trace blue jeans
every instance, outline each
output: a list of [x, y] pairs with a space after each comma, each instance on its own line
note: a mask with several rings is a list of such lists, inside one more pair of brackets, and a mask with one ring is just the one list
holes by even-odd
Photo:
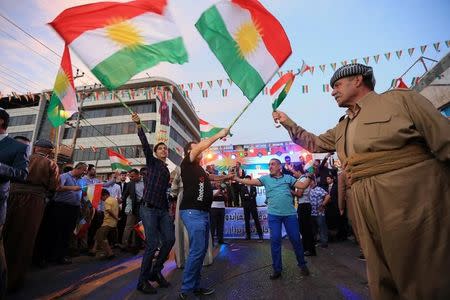
[[189, 238], [189, 254], [185, 266], [183, 274], [183, 280], [181, 290], [184, 293], [192, 292], [200, 287], [201, 271], [204, 259], [207, 252], [209, 239], [209, 212], [192, 209], [180, 210], [180, 216], [187, 230]]
[[328, 230], [326, 222], [326, 217], [324, 216], [314, 216], [312, 217], [317, 226], [319, 231], [320, 241], [321, 244], [324, 245], [328, 243]]
[[300, 236], [297, 215], [281, 216], [276, 215], [268, 214], [268, 222], [270, 231], [271, 243], [272, 264], [274, 272], [282, 272], [282, 257], [281, 253], [282, 237], [282, 224], [284, 224], [285, 229], [291, 243], [294, 249], [298, 264], [298, 266], [305, 266], [306, 262], [304, 258], [304, 252]]
[[[175, 241], [175, 236], [174, 225], [168, 211], [163, 209], [149, 208], [145, 206], [140, 206], [140, 216], [144, 227], [146, 239], [145, 242], [145, 250], [143, 256], [138, 285], [142, 285], [146, 281], [150, 280], [151, 277], [162, 270]], [[152, 264], [155, 253], [160, 243], [161, 243], [159, 254], [154, 264]]]

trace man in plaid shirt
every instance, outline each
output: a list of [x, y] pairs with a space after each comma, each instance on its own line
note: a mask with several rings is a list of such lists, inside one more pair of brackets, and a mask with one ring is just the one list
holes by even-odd
[[[171, 249], [175, 241], [174, 225], [168, 211], [168, 202], [167, 191], [169, 187], [170, 173], [165, 162], [168, 155], [168, 147], [163, 143], [159, 143], [155, 145], [153, 150], [151, 149], [141, 124], [140, 117], [136, 114], [132, 114], [132, 120], [137, 124], [138, 130], [138, 135], [141, 141], [146, 159], [147, 174], [144, 178], [144, 192], [140, 209], [140, 215], [146, 234], [145, 246], [137, 289], [146, 294], [155, 294], [156, 290], [148, 281], [156, 281], [160, 287], [168, 287], [169, 284], [161, 273], [164, 263], [167, 259]], [[159, 244], [161, 245], [156, 262], [152, 263]]]
[[313, 221], [314, 227], [319, 229], [320, 243], [321, 248], [328, 248], [328, 230], [326, 222], [325, 213], [325, 206], [329, 203], [331, 199], [329, 194], [322, 188], [318, 186], [315, 178], [313, 178], [310, 185], [311, 189], [309, 195], [311, 207], [311, 216]]

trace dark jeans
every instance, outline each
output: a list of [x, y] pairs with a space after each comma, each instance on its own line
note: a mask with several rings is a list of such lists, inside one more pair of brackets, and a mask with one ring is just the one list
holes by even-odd
[[268, 217], [269, 229], [270, 227], [271, 244], [272, 264], [274, 272], [282, 272], [282, 257], [281, 253], [282, 237], [282, 224], [284, 224], [285, 229], [291, 243], [293, 247], [297, 260], [298, 266], [303, 266], [307, 264], [304, 258], [304, 253], [300, 236], [298, 228], [298, 221], [296, 215], [283, 216], [273, 215], [269, 214]]
[[240, 184], [236, 183], [233, 183], [231, 187], [232, 187], [233, 193], [233, 206], [236, 207], [240, 207], [240, 192], [241, 188]]
[[180, 210], [180, 216], [187, 230], [189, 238], [189, 253], [183, 273], [183, 280], [181, 290], [184, 293], [188, 293], [200, 288], [201, 272], [203, 262], [208, 249], [209, 235], [209, 212], [192, 209], [187, 210]]
[[211, 234], [214, 239], [215, 234], [217, 234], [218, 241], [219, 243], [223, 243], [224, 224], [225, 212], [225, 208], [211, 208], [210, 210], [211, 226]]
[[[171, 250], [175, 242], [175, 234], [173, 221], [169, 214], [168, 210], [163, 209], [151, 208], [142, 205], [140, 208], [140, 216], [144, 227], [146, 239], [145, 240], [145, 250], [143, 256], [138, 285], [142, 285], [145, 281], [149, 280], [155, 274], [161, 272]], [[154, 258], [155, 253], [159, 245], [161, 245], [158, 257], [154, 263], [152, 263]]]
[[302, 236], [303, 245], [305, 251], [309, 251], [310, 253], [315, 254], [316, 252], [314, 244], [313, 229], [312, 231], [313, 225], [311, 215], [311, 203], [300, 203], [297, 210], [299, 222], [299, 229]]
[[51, 238], [53, 238], [53, 244], [50, 240], [47, 244], [49, 247], [47, 253], [52, 253], [51, 257], [58, 261], [69, 255], [69, 246], [71, 237], [75, 228], [78, 217], [80, 213], [80, 207], [78, 206], [55, 202], [51, 211], [50, 218], [52, 231]]
[[261, 226], [259, 220], [257, 208], [256, 206], [245, 206], [244, 204], [244, 212], [245, 224], [246, 236], [249, 240], [251, 238], [250, 221], [250, 215], [251, 215], [254, 221], [257, 232], [261, 239], [263, 235]]
[[88, 247], [91, 248], [93, 247], [95, 240], [95, 236], [97, 231], [101, 226], [103, 222], [104, 217], [104, 213], [102, 211], [98, 211], [96, 210], [93, 218], [91, 222], [90, 226], [88, 230]]

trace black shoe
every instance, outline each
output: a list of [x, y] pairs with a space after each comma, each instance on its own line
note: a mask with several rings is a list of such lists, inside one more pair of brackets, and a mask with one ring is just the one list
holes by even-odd
[[165, 288], [166, 288], [170, 286], [170, 284], [164, 277], [160, 272], [157, 273], [151, 276], [149, 280], [152, 281], [156, 281], [160, 287]]
[[310, 272], [307, 266], [306, 265], [299, 268], [301, 268], [301, 275], [305, 276], [309, 276], [310, 274]]
[[70, 258], [66, 257], [63, 258], [58, 260], [57, 263], [57, 264], [62, 265], [67, 265], [72, 264], [72, 260]]
[[366, 261], [366, 259], [364, 255], [364, 254], [361, 253], [358, 257], [359, 260]]
[[145, 294], [156, 294], [157, 292], [157, 290], [151, 285], [147, 282], [145, 282], [142, 284], [137, 286], [137, 290]]
[[200, 296], [204, 295], [204, 296], [213, 294], [214, 292], [215, 294], [215, 290], [211, 288], [200, 288], [196, 290], [194, 290], [194, 294], [198, 296]]
[[275, 280], [281, 278], [282, 275], [281, 272], [275, 272], [269, 277], [271, 280]]

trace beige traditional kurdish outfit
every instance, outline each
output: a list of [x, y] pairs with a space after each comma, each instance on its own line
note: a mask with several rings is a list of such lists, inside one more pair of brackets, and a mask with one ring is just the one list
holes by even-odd
[[[177, 197], [175, 217], [175, 246], [174, 244], [176, 263], [178, 268], [184, 268], [185, 263], [187, 257], [189, 253], [189, 239], [187, 231], [183, 222], [180, 216], [180, 205], [183, 198], [183, 183], [181, 177], [181, 170], [178, 165], [175, 170], [175, 175], [171, 187], [171, 195]], [[205, 258], [203, 262], [203, 266], [207, 266], [213, 264], [213, 252], [212, 237], [210, 236], [209, 240], [208, 249]]]
[[352, 184], [351, 189], [355, 213], [355, 220], [362, 249], [367, 260], [367, 272], [372, 299], [450, 299], [450, 124], [424, 96], [409, 90], [393, 90], [382, 94], [371, 92], [358, 101], [356, 115], [348, 110], [348, 117], [338, 123], [336, 127], [318, 136], [310, 133], [290, 121], [285, 125], [295, 143], [313, 152], [327, 152], [336, 151], [339, 158], [347, 166], [346, 170]]

